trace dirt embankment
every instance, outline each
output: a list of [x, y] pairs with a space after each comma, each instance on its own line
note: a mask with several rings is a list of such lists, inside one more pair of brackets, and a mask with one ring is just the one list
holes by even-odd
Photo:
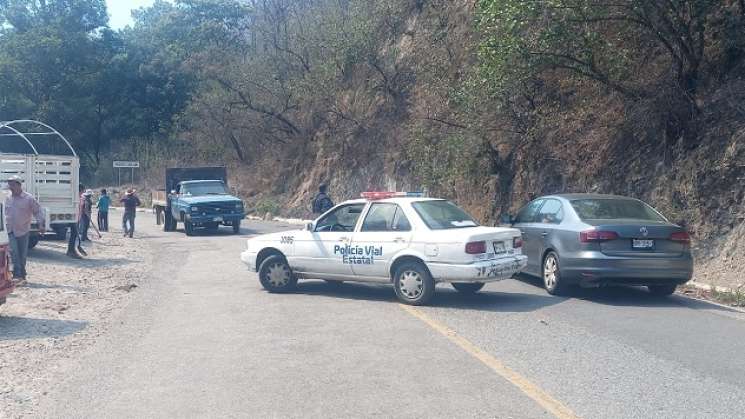
[[[81, 262], [65, 256], [66, 241], [42, 241], [29, 253], [27, 286], [17, 288], [0, 309], [0, 417], [26, 417], [45, 395], [43, 385], [64, 372], [64, 360], [76, 357], [85, 352], [108, 327], [116, 312], [124, 306], [141, 281], [146, 278], [149, 261], [147, 241], [141, 237], [124, 238], [118, 228], [113, 227], [111, 232], [103, 233], [103, 238], [98, 238], [95, 232], [90, 232], [91, 242], [83, 244], [89, 255]], [[117, 226], [118, 213], [112, 211], [110, 225]]]

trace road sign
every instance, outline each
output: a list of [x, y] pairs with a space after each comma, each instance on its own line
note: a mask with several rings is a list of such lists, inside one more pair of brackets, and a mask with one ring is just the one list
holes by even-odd
[[140, 165], [139, 161], [113, 161], [113, 167], [116, 168], [138, 168], [141, 166]]

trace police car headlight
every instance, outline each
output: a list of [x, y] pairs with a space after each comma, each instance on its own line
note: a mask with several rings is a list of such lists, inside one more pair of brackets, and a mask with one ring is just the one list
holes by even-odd
[[192, 212], [198, 212], [199, 210], [200, 209], [196, 206], [192, 206], [191, 209]]

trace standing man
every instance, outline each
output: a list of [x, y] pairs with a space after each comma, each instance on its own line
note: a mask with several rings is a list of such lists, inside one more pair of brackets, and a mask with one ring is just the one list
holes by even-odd
[[100, 231], [108, 231], [108, 212], [110, 204], [110, 198], [107, 193], [106, 189], [101, 189], [101, 195], [97, 203], [98, 215], [97, 219], [98, 225]]
[[[82, 259], [81, 254], [85, 256], [87, 254], [81, 245], [80, 241], [80, 237], [78, 228], [81, 218], [81, 206], [79, 203], [77, 218], [75, 222], [71, 224], [70, 229], [70, 233], [68, 242], [67, 255], [68, 256], [75, 259]], [[83, 198], [82, 193], [84, 188], [82, 184], [79, 184], [80, 201], [82, 202]]]
[[26, 278], [26, 258], [27, 258], [32, 216], [36, 218], [41, 235], [46, 231], [44, 213], [38, 202], [33, 196], [22, 189], [22, 178], [14, 175], [7, 181], [11, 194], [5, 201], [6, 215], [6, 223], [13, 265], [13, 278], [17, 285], [24, 285]]
[[92, 190], [88, 189], [82, 194], [80, 206], [81, 215], [80, 213], [80, 224], [79, 228], [80, 232], [80, 241], [90, 241], [88, 236], [88, 232], [92, 218]]
[[128, 236], [132, 239], [135, 226], [136, 208], [141, 205], [139, 198], [135, 194], [135, 189], [128, 189], [124, 197], [120, 200], [124, 207], [123, 222], [124, 237]]
[[335, 204], [333, 202], [327, 194], [327, 185], [322, 182], [319, 186], [319, 191], [315, 197], [312, 204], [312, 212], [315, 214], [321, 214], [332, 208]]

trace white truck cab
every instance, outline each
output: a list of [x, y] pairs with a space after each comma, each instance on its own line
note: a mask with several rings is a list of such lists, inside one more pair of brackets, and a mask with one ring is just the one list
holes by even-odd
[[300, 230], [262, 235], [247, 240], [247, 248], [241, 255], [241, 260], [258, 273], [261, 284], [270, 292], [283, 292], [293, 290], [298, 279], [323, 279], [329, 281], [351, 281], [393, 283], [397, 297], [404, 303], [415, 305], [426, 304], [433, 296], [436, 282], [450, 283], [459, 291], [469, 293], [478, 292], [485, 283], [507, 279], [527, 266], [527, 257], [521, 253], [522, 242], [519, 229], [480, 226], [472, 217], [453, 203], [443, 199], [426, 198], [417, 193], [393, 192], [363, 192], [363, 199], [350, 200], [337, 205]]

